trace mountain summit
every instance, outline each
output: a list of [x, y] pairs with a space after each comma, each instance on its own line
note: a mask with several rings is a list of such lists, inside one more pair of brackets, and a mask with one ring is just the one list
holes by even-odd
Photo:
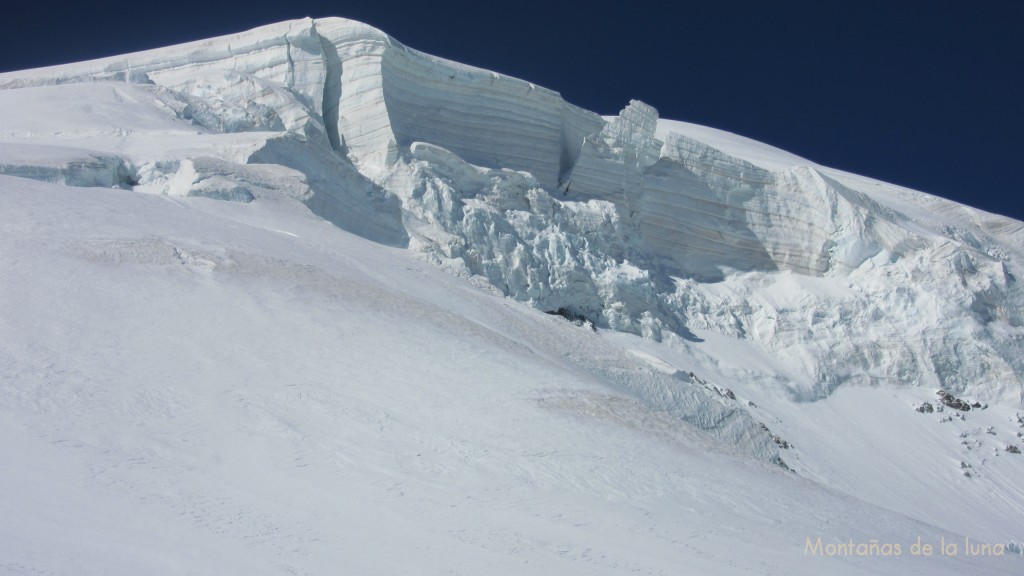
[[[629, 101], [616, 116], [600, 116], [532, 83], [423, 54], [369, 26], [348, 20], [306, 18], [219, 38], [88, 62], [0, 75], [0, 254], [7, 277], [0, 294], [2, 454], [23, 465], [0, 481], [8, 519], [0, 548], [0, 573], [259, 572], [490, 572], [661, 573], [693, 564], [710, 573], [807, 572], [842, 572], [1019, 573], [1024, 461], [1019, 455], [1024, 395], [1024, 224], [925, 194], [832, 169], [737, 135], [660, 117], [649, 103]], [[919, 538], [964, 544], [952, 558], [911, 557], [910, 545]], [[855, 553], [870, 541], [889, 546], [889, 554]], [[1004, 554], [969, 554], [971, 538]]]

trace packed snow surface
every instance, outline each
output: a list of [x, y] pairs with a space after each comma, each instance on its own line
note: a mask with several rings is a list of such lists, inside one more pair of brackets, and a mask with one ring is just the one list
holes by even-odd
[[77, 64], [0, 75], [0, 449], [7, 465], [0, 481], [0, 574], [556, 573], [1019, 574], [1024, 566], [1024, 440], [1024, 297], [1020, 285], [1024, 223], [833, 169], [733, 134], [659, 117], [654, 107], [636, 100], [604, 118], [531, 83], [422, 54], [364, 24], [340, 19], [303, 19], [189, 44]]

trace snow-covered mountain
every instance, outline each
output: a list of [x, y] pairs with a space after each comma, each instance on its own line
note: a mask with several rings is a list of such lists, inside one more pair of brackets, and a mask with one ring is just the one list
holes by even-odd
[[[339, 19], [303, 19], [215, 39], [89, 62], [0, 75], [0, 452], [9, 464], [0, 478], [0, 573], [581, 573], [895, 573], [1020, 573], [1024, 528], [1023, 293], [1024, 223], [829, 168], [733, 134], [659, 118], [655, 108], [633, 100], [615, 117], [601, 117], [531, 83], [422, 54], [365, 24]], [[917, 538], [937, 546], [933, 555], [911, 553]], [[958, 543], [958, 554], [939, 554], [942, 541]]]

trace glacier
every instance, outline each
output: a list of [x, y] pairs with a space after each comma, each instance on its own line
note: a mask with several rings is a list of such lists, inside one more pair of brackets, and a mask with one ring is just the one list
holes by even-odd
[[[120, 201], [137, 207], [159, 239], [130, 222], [98, 238], [78, 230], [66, 240], [76, 262], [173, 267], [197, 276], [201, 294], [222, 274], [228, 283], [298, 281], [336, 316], [356, 323], [388, 349], [424, 346], [448, 320], [466, 347], [485, 332], [488, 351], [523, 347], [559, 365], [572, 382], [598, 380], [616, 392], [546, 391], [534, 403], [546, 411], [585, 414], [634, 426], [638, 418], [665, 436], [794, 471], [801, 477], [944, 530], [965, 530], [1014, 543], [1024, 536], [1013, 524], [1024, 503], [1013, 482], [1023, 468], [1001, 447], [982, 458], [979, 427], [962, 421], [955, 450], [918, 425], [898, 432], [939, 453], [964, 454], [961, 466], [989, 466], [979, 486], [947, 512], [928, 510], [927, 496], [886, 485], [915, 446], [888, 444], [894, 428], [885, 424], [877, 435], [850, 424], [840, 430], [869, 437], [878, 455], [828, 436], [828, 422], [853, 422], [857, 413], [879, 411], [894, 420], [919, 416], [906, 406], [934, 400], [936, 388], [987, 407], [970, 414], [1015, 443], [1015, 409], [1024, 406], [1024, 294], [1020, 285], [1024, 224], [912, 190], [842, 172], [727, 132], [660, 118], [654, 106], [634, 100], [609, 117], [568, 104], [557, 92], [532, 83], [420, 53], [367, 24], [337, 18], [305, 18], [223, 37], [87, 62], [0, 74], [0, 184], [12, 212], [59, 213], [56, 187], [93, 191], [111, 214]], [[403, 269], [424, 260], [449, 276], [429, 275], [431, 309], [455, 306], [449, 298], [469, 298], [502, 337], [448, 311], [424, 318], [414, 296], [400, 295], [401, 272], [373, 272], [373, 260], [345, 256], [380, 285], [369, 288], [340, 270], [322, 271], [314, 248], [296, 248], [306, 260], [291, 266], [284, 250], [246, 227], [250, 223], [280, 241], [328, 234], [300, 216], [306, 212], [353, 236], [345, 246]], [[370, 315], [337, 312], [336, 286], [343, 286], [362, 307], [379, 306], [375, 291], [386, 291], [388, 323], [409, 316], [416, 345], [374, 329]], [[550, 318], [488, 312], [478, 299], [495, 296], [586, 322], [599, 334]], [[223, 233], [193, 228], [177, 211], [163, 219], [162, 212], [187, 208], [228, 227]], [[939, 464], [914, 459], [914, 479], [946, 494], [950, 480], [923, 481]], [[7, 254], [24, 254], [15, 230], [32, 231], [28, 220], [5, 225]], [[506, 369], [523, 361], [539, 381], [545, 378], [519, 351], [498, 362]], [[447, 296], [446, 276], [473, 287], [473, 295]], [[232, 321], [262, 312], [222, 302]], [[255, 293], [281, 310], [293, 305], [260, 288]], [[278, 357], [286, 343], [254, 344], [269, 357]], [[393, 378], [412, 379], [419, 367], [391, 367]], [[898, 400], [899, 409], [873, 399], [878, 389]], [[25, 208], [34, 194], [50, 203], [45, 210]], [[856, 473], [848, 463], [873, 460], [886, 460]], [[1011, 505], [999, 510], [984, 494], [996, 493]], [[616, 481], [628, 485], [628, 471], [616, 470]], [[304, 303], [301, 322], [317, 317]]]
[[[687, 124], [659, 119], [655, 108], [634, 100], [616, 117], [604, 118], [565, 102], [556, 92], [523, 81], [418, 53], [370, 26], [341, 19], [304, 19], [227, 37], [92, 62], [0, 75], [5, 109], [66, 84], [80, 84], [74, 97], [105, 103], [112, 118], [128, 106], [160, 106], [208, 135], [206, 150], [145, 149], [141, 134], [126, 134], [109, 150], [78, 147], [89, 130], [62, 130], [43, 162], [35, 164], [8, 119], [4, 173], [84, 185], [125, 185], [157, 193], [251, 200], [253, 184], [240, 166], [272, 164], [298, 171], [286, 187], [320, 215], [346, 230], [425, 253], [454, 272], [483, 279], [506, 295], [545, 310], [569, 309], [600, 326], [656, 338], [700, 328], [752, 340], [766, 349], [799, 357], [804, 369], [783, 384], [796, 400], [822, 399], [844, 383], [888, 382], [942, 388], [992, 401], [1022, 401], [1022, 294], [1018, 281], [1024, 236], [1021, 223], [869, 179], [854, 177], [772, 149]], [[82, 158], [67, 158], [68, 149], [89, 150]]]

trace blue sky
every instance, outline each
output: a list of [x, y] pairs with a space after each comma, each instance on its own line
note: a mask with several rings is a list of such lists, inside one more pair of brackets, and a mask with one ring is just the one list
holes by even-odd
[[334, 15], [357, 19], [378, 27], [415, 49], [523, 78], [561, 92], [568, 101], [603, 114], [614, 114], [633, 97], [659, 108], [661, 116], [721, 128], [772, 144], [824, 164], [939, 195], [1024, 220], [1024, 194], [1020, 174], [1024, 156], [1024, 40], [1024, 3], [1014, 0], [967, 2], [837, 2], [737, 1], [697, 2], [510, 2], [451, 0], [409, 2], [292, 0], [273, 3], [181, 0], [160, 5], [152, 2], [42, 2], [18, 2], [0, 21], [0, 70], [12, 70], [89, 59], [224, 34], [290, 18]]

